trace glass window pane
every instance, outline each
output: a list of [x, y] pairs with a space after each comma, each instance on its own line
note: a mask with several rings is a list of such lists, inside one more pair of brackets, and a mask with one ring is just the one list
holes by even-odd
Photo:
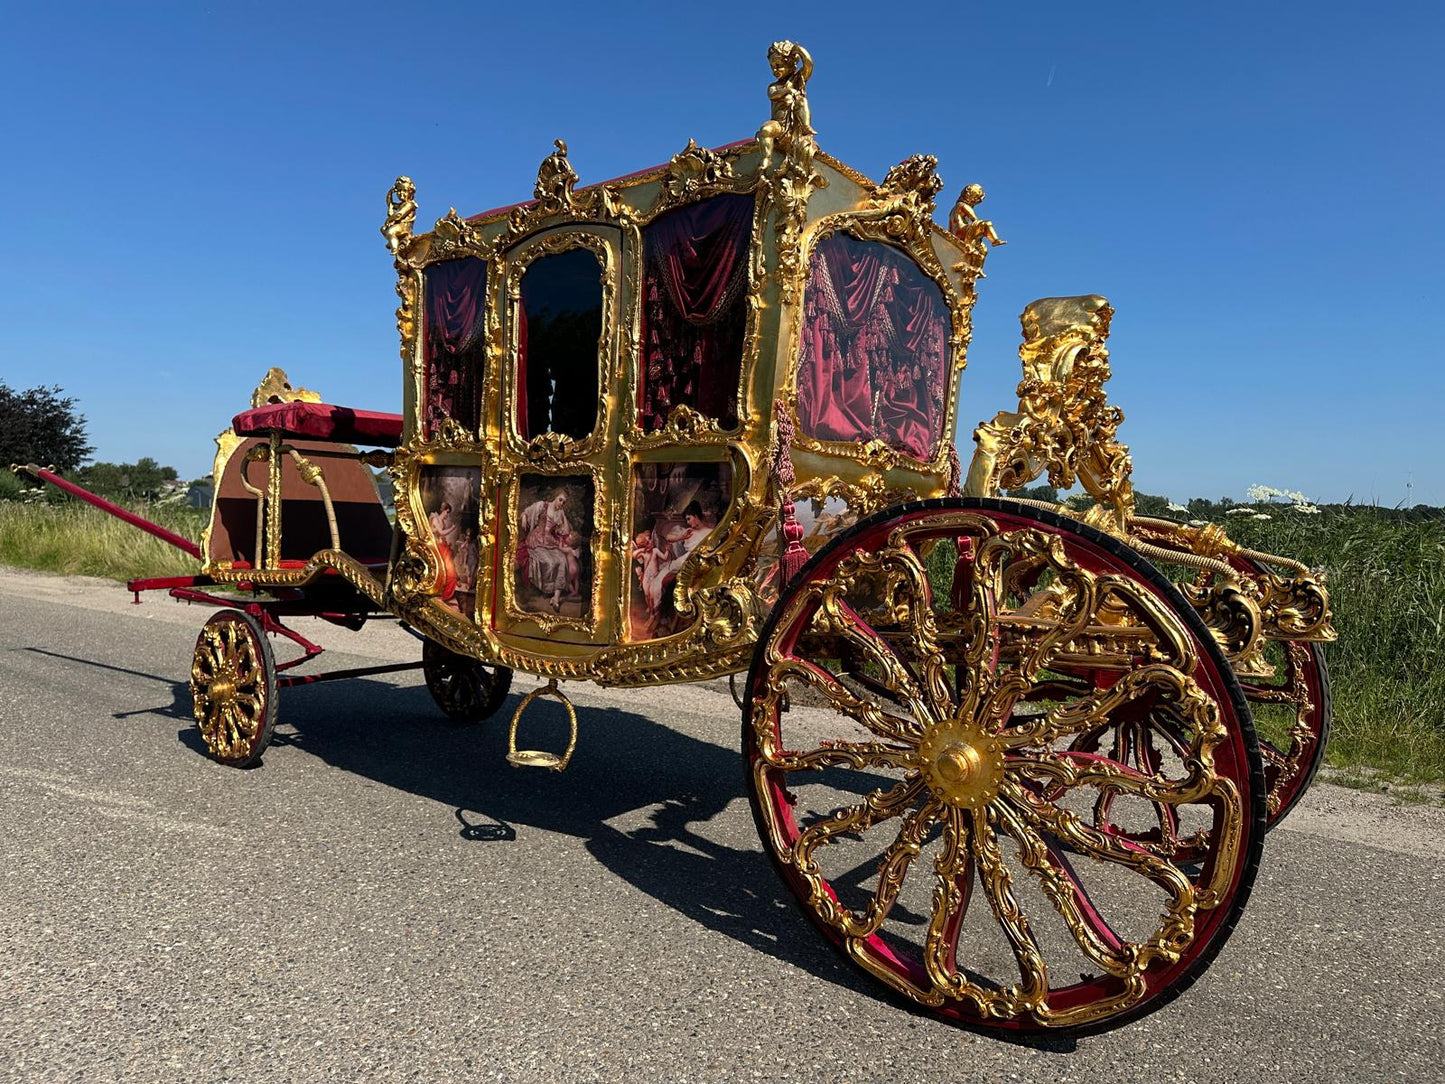
[[949, 374], [947, 358], [950, 313], [941, 289], [906, 253], [887, 244], [859, 240], [839, 231], [821, 242], [811, 256], [805, 299], [797, 384], [800, 422], [805, 433], [819, 440], [864, 441], [876, 438], [917, 459], [928, 459], [936, 446], [944, 418]]
[[638, 393], [639, 423], [644, 432], [663, 428], [673, 407], [684, 404], [728, 428], [736, 427], [739, 374], [747, 320], [747, 264], [753, 212], [752, 195], [721, 195], [668, 212], [649, 225], [644, 232], [644, 302], [642, 308], [643, 354]]
[[579, 248], [541, 257], [529, 265], [522, 278], [518, 325], [518, 356], [516, 402], [516, 418], [519, 435], [528, 440], [545, 432], [555, 432], [580, 440], [591, 434], [597, 421], [603, 293], [601, 264], [590, 249]]
[[485, 357], [485, 314], [487, 262], [473, 257], [433, 264], [425, 270], [424, 358], [426, 374], [423, 416], [425, 435], [431, 438], [443, 416], [452, 418], [470, 431], [476, 431], [480, 421], [480, 390], [483, 384]]

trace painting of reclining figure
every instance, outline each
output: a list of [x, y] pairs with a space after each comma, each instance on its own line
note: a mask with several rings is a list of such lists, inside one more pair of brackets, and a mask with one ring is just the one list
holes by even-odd
[[715, 527], [731, 502], [732, 471], [729, 463], [649, 463], [634, 467], [631, 540], [628, 551], [630, 576], [628, 636], [631, 640], [656, 639], [682, 630], [688, 622], [677, 614], [673, 597], [678, 572]]

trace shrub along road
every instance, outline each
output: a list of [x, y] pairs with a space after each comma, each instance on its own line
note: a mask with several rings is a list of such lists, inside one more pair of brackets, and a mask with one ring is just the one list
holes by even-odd
[[[742, 791], [735, 707], [718, 685], [632, 692], [577, 686], [582, 728], [577, 758], [562, 776], [506, 767], [504, 719], [460, 730], [440, 718], [416, 672], [295, 689], [284, 694], [277, 740], [258, 769], [242, 773], [212, 764], [198, 751], [185, 684], [192, 642], [208, 611], [156, 599], [136, 608], [114, 583], [0, 571], [0, 1051], [0, 1081], [397, 1080], [939, 1081], [944, 1080], [1440, 1080], [1445, 1030], [1439, 969], [1445, 928], [1445, 811], [1321, 785], [1268, 844], [1256, 889], [1238, 931], [1205, 977], [1179, 1001], [1129, 1028], [1056, 1049], [1024, 1048], [955, 1029], [901, 1010], [843, 967], [793, 908], [761, 853]], [[419, 644], [393, 626], [351, 634], [326, 627], [334, 666], [418, 657]]]

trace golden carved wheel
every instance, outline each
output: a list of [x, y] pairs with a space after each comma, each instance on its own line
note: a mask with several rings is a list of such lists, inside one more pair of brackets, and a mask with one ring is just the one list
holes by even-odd
[[[1332, 719], [1331, 687], [1321, 642], [1265, 640], [1262, 651], [1265, 660], [1275, 671], [1272, 676], [1240, 674], [1241, 685], [1255, 719], [1266, 772], [1268, 823], [1271, 829], [1288, 815], [1311, 784], [1324, 760]], [[1268, 570], [1250, 558], [1237, 556], [1230, 561], [1248, 574], [1264, 578]]]
[[277, 711], [276, 669], [270, 645], [259, 624], [250, 615], [226, 608], [213, 615], [202, 628], [194, 652], [189, 685], [197, 724], [209, 755], [218, 762], [242, 769], [258, 763], [271, 738]]
[[[784, 591], [767, 624], [749, 678], [742, 742], [750, 795], [764, 848], [805, 912], [847, 959], [907, 998], [958, 1024], [1022, 1032], [1087, 1032], [1112, 1028], [1162, 1006], [1188, 987], [1214, 957], [1239, 918], [1259, 861], [1265, 825], [1263, 770], [1247, 707], [1231, 669], [1202, 621], [1166, 579], [1121, 542], [1076, 522], [997, 499], [916, 502], [870, 517], [831, 542]], [[1146, 773], [1128, 750], [1071, 748], [1078, 735], [1139, 726], [1169, 733]], [[1134, 840], [1160, 824], [1161, 808], [1173, 830], [1198, 840], [1186, 859]], [[1097, 807], [1107, 799], [1109, 830], [1096, 826]]]
[[503, 703], [511, 686], [513, 672], [509, 668], [485, 664], [471, 657], [456, 653], [429, 639], [423, 645], [423, 670], [428, 690], [436, 703], [451, 720], [460, 723], [477, 723], [493, 715]]
[[[1288, 815], [1309, 787], [1324, 761], [1332, 717], [1330, 682], [1320, 635], [1333, 639], [1327, 594], [1319, 581], [1301, 571], [1281, 574], [1242, 550], [1230, 548], [1207, 554], [1232, 565], [1245, 596], [1264, 602], [1264, 628], [1254, 647], [1230, 659], [1252, 715], [1264, 763], [1268, 828], [1273, 829]], [[1080, 742], [1111, 742], [1126, 747], [1140, 769], [1148, 771], [1154, 745], [1176, 743], [1167, 723], [1155, 733], [1081, 735]], [[1217, 583], [1214, 574], [1207, 572], [1179, 586], [1200, 614], [1228, 644], [1230, 636], [1215, 623], [1220, 613], [1200, 603], [1210, 598]], [[1190, 540], [1181, 532], [1171, 537], [1162, 521], [1150, 521], [1149, 542], [1188, 552]], [[1188, 840], [1175, 840], [1165, 845], [1189, 847]]]

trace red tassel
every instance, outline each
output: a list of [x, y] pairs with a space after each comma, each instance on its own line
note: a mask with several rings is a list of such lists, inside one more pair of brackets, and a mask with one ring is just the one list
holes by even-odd
[[960, 497], [962, 493], [961, 477], [962, 472], [960, 459], [956, 444], [951, 442], [949, 448], [949, 476], [947, 492], [947, 496], [951, 498]]
[[785, 548], [780, 560], [784, 583], [789, 582], [800, 573], [808, 558], [808, 554], [801, 542], [805, 531], [796, 519], [794, 502], [786, 499], [780, 508], [781, 524], [781, 533], [785, 544]]
[[780, 558], [780, 567], [783, 584], [790, 582], [802, 569], [808, 558], [808, 553], [801, 544], [804, 532], [796, 517], [795, 505], [789, 492], [795, 481], [795, 472], [791, 461], [790, 446], [795, 431], [782, 399], [774, 402], [774, 416], [777, 435], [777, 443], [773, 465], [774, 480], [778, 488], [780, 500], [779, 514], [783, 551]]

